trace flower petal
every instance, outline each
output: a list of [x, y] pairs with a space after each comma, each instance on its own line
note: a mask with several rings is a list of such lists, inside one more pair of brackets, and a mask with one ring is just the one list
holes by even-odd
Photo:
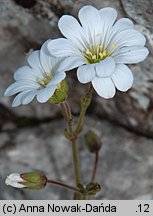
[[41, 64], [40, 59], [40, 51], [38, 50], [33, 52], [28, 56], [27, 60], [28, 62], [28, 63], [35, 71], [38, 75], [41, 75], [44, 71]]
[[23, 96], [21, 99], [21, 103], [24, 105], [29, 104], [34, 98], [36, 96], [37, 90], [32, 90], [34, 91], [31, 91], [27, 93], [24, 95]]
[[105, 48], [108, 47], [109, 43], [111, 47], [113, 43], [114, 45], [114, 43], [113, 39], [116, 34], [120, 32], [124, 31], [128, 29], [134, 29], [134, 25], [132, 21], [130, 19], [126, 18], [122, 18], [118, 20], [110, 30], [107, 34], [108, 34], [106, 39], [105, 40]]
[[42, 46], [40, 52], [40, 58], [41, 64], [45, 72], [51, 72], [53, 76], [53, 74], [57, 71], [56, 70], [62, 59], [63, 58], [58, 57], [60, 58], [57, 58], [51, 55], [48, 49], [48, 45], [50, 41], [51, 43], [51, 39], [47, 40]]
[[19, 92], [29, 90], [37, 89], [41, 86], [39, 84], [31, 80], [20, 80], [18, 81], [17, 81], [10, 85], [6, 90], [4, 94], [4, 96], [11, 96]]
[[47, 87], [42, 89], [38, 91], [37, 96], [37, 98], [38, 102], [43, 103], [47, 102], [49, 99], [54, 93], [57, 87], [57, 85], [52, 86], [54, 85]]
[[126, 91], [131, 88], [131, 87], [133, 83], [133, 76], [132, 72], [126, 65], [122, 64], [117, 64], [116, 70], [115, 71], [112, 76], [112, 81], [113, 79], [114, 84], [118, 90], [125, 92]]
[[86, 64], [88, 65], [84, 65], [78, 68], [77, 73], [78, 80], [82, 83], [87, 83], [93, 80], [95, 76], [95, 64]]
[[106, 7], [101, 9], [100, 8], [99, 12], [101, 16], [103, 23], [106, 23], [104, 24], [110, 27], [113, 25], [117, 17], [117, 11], [113, 8], [109, 7]]
[[22, 104], [21, 101], [23, 96], [30, 92], [32, 90], [27, 90], [29, 91], [24, 91], [18, 94], [14, 99], [12, 103], [12, 107], [16, 107]]
[[114, 58], [108, 57], [106, 58], [100, 62], [96, 64], [96, 73], [98, 77], [105, 78], [109, 77], [115, 70], [115, 63], [113, 59]]
[[128, 30], [125, 30], [116, 34], [114, 37], [113, 39], [112, 37], [113, 44], [115, 44], [116, 48], [114, 49], [116, 49], [127, 46], [144, 46], [146, 42], [146, 40], [143, 34], [142, 35], [139, 31], [132, 29]]
[[17, 81], [18, 80], [31, 80], [35, 81], [36, 79], [36, 75], [32, 68], [31, 68], [28, 66], [23, 66], [21, 67], [16, 71], [14, 75], [14, 79]]
[[130, 64], [131, 62], [131, 64], [136, 63], [138, 63], [142, 61], [146, 58], [149, 53], [148, 49], [146, 47], [136, 46], [130, 46], [132, 47], [127, 47], [121, 48], [117, 54], [113, 56], [112, 54], [112, 56], [114, 59], [116, 63]]
[[94, 88], [98, 95], [106, 99], [108, 99], [114, 97], [115, 93], [116, 92], [115, 87], [111, 79], [112, 78], [100, 78], [96, 77], [92, 82], [92, 84]]
[[85, 64], [85, 62], [81, 57], [75, 56], [72, 56], [65, 58], [61, 63], [58, 68], [58, 71], [68, 71], [78, 67], [84, 64]]
[[100, 37], [99, 36], [101, 33], [101, 17], [98, 10], [92, 6], [88, 5], [81, 8], [78, 15], [81, 23], [83, 27], [84, 32], [86, 36], [87, 41], [91, 44], [96, 43], [98, 45]]
[[117, 17], [117, 13], [115, 9], [110, 7], [106, 7], [100, 10], [99, 11], [101, 18], [101, 42], [104, 46], [105, 49], [107, 47], [111, 32], [112, 26], [114, 23]]
[[113, 31], [118, 32], [119, 32], [129, 29], [134, 29], [134, 25], [132, 21], [130, 19], [126, 18], [122, 18], [120, 19], [115, 23], [113, 27]]
[[48, 43], [52, 40], [50, 39], [47, 40], [43, 43], [41, 47], [40, 54], [41, 56], [41, 53], [45, 54], [46, 56], [50, 56], [50, 55], [47, 45], [48, 47]]
[[60, 19], [58, 23], [59, 28], [62, 34], [78, 47], [79, 49], [83, 50], [85, 45], [84, 44], [85, 37], [84, 36], [82, 28], [79, 23], [73, 16], [67, 15], [63, 15]]
[[50, 72], [52, 68], [51, 65], [50, 58], [50, 54], [47, 47], [49, 42], [52, 41], [50, 39], [46, 41], [42, 46], [40, 50], [40, 58], [41, 64], [45, 72]]
[[53, 85], [57, 85], [58, 84], [63, 80], [65, 79], [66, 75], [66, 73], [64, 72], [59, 72], [55, 73], [53, 77], [47, 86]]
[[78, 52], [74, 45], [67, 39], [63, 38], [58, 38], [60, 39], [55, 39], [50, 41], [48, 44], [48, 49], [51, 55], [58, 57], [67, 57], [69, 56], [78, 54]]

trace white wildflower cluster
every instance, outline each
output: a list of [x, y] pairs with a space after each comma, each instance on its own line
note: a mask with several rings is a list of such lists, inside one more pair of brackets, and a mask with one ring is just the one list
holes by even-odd
[[144, 36], [137, 30], [135, 30], [132, 21], [126, 18], [122, 18], [116, 21], [117, 13], [115, 9], [108, 7], [98, 10], [91, 6], [83, 6], [78, 13], [79, 22], [73, 16], [65, 15], [60, 18], [58, 25], [61, 32], [65, 37], [46, 41], [39, 51], [35, 51], [29, 55], [27, 60], [29, 65], [19, 68], [14, 75], [15, 82], [6, 89], [5, 96], [17, 95], [16, 96], [12, 104], [13, 107], [23, 104], [27, 104], [31, 102], [35, 96], [40, 103], [47, 102], [52, 97], [62, 80], [64, 80], [66, 76], [65, 71], [68, 71], [74, 68], [78, 68], [77, 73], [78, 80], [82, 83], [86, 83], [91, 82], [94, 89], [101, 97], [108, 99], [114, 96], [117, 89], [124, 92], [131, 88], [133, 81], [133, 76], [131, 70], [124, 64], [131, 64], [140, 62], [144, 60], [148, 54], [148, 50], [145, 46], [146, 40]]

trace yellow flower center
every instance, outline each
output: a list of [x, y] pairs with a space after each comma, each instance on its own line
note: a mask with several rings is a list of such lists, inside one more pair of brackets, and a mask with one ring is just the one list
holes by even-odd
[[113, 50], [116, 47], [114, 43], [113, 45], [112, 43], [111, 48], [109, 52], [105, 49], [104, 48], [102, 45], [98, 45], [95, 49], [91, 50], [87, 49], [85, 50], [84, 55], [86, 59], [86, 62], [89, 64], [97, 63], [101, 61], [107, 57], [111, 55], [112, 48]]
[[45, 72], [44, 74], [44, 78], [43, 79], [39, 79], [38, 77], [37, 81], [40, 85], [41, 87], [39, 88], [45, 88], [48, 83], [49, 83], [52, 78], [52, 74], [49, 72]]

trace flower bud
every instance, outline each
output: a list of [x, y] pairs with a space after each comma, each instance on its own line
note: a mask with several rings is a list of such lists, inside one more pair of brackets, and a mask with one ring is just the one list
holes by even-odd
[[99, 151], [102, 145], [102, 143], [100, 137], [94, 132], [90, 130], [90, 131], [87, 132], [85, 136], [86, 145], [88, 149], [91, 153], [95, 153]]
[[64, 99], [65, 101], [68, 95], [68, 88], [67, 81], [65, 80], [63, 80], [58, 86], [53, 95], [48, 101], [49, 102], [53, 104], [58, 104], [64, 101]]
[[94, 183], [92, 182], [87, 185], [86, 186], [86, 193], [89, 195], [94, 195], [101, 190], [101, 188], [99, 184], [98, 183]]
[[13, 187], [19, 188], [23, 188], [37, 190], [43, 189], [46, 185], [47, 181], [47, 178], [43, 175], [40, 173], [30, 172], [32, 173], [26, 173], [20, 174], [16, 173], [10, 174], [7, 178], [5, 182], [6, 185], [9, 185]]

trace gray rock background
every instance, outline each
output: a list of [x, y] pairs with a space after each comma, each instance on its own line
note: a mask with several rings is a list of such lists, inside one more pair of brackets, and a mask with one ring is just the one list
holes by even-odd
[[[74, 185], [72, 157], [71, 154], [71, 146], [65, 139], [62, 134], [65, 126], [58, 106], [51, 105], [46, 103], [42, 105], [34, 101], [30, 105], [12, 109], [11, 104], [12, 98], [3, 98], [4, 89], [13, 81], [13, 74], [15, 70], [26, 62], [26, 57], [32, 49], [39, 49], [41, 45], [46, 39], [60, 37], [60, 33], [57, 28], [57, 23], [60, 16], [64, 14], [71, 14], [77, 17], [77, 12], [82, 5], [91, 4], [99, 8], [107, 6], [113, 7], [118, 10], [119, 17], [125, 16], [131, 18], [134, 22], [136, 26], [147, 38], [147, 46], [150, 51], [149, 57], [143, 62], [139, 64], [131, 66], [135, 79], [132, 89], [126, 93], [117, 93], [116, 97], [110, 100], [105, 100], [99, 97], [95, 94], [90, 108], [87, 114], [88, 116], [85, 129], [94, 128], [101, 136], [103, 143], [103, 147], [100, 153], [100, 159], [97, 180], [102, 185], [102, 190], [95, 199], [153, 199], [153, 56], [153, 30], [152, 26], [153, 20], [153, 1], [149, 0], [143, 1], [139, 0], [94, 0], [76, 0], [0, 0], [0, 7], [0, 115], [0, 199], [72, 199], [72, 193], [52, 186], [38, 192], [18, 190], [5, 186], [4, 181], [8, 174], [14, 172], [21, 172], [37, 170], [44, 171], [51, 178], [60, 180]], [[79, 103], [80, 97], [85, 91], [85, 85], [80, 85], [76, 80], [75, 72], [71, 71], [68, 75], [69, 85], [74, 87], [70, 92], [70, 100], [74, 114], [78, 116], [79, 110]], [[83, 182], [87, 183], [90, 177], [94, 158], [87, 151], [84, 146], [83, 136], [79, 141], [80, 161]], [[85, 177], [82, 173], [87, 173]]]

